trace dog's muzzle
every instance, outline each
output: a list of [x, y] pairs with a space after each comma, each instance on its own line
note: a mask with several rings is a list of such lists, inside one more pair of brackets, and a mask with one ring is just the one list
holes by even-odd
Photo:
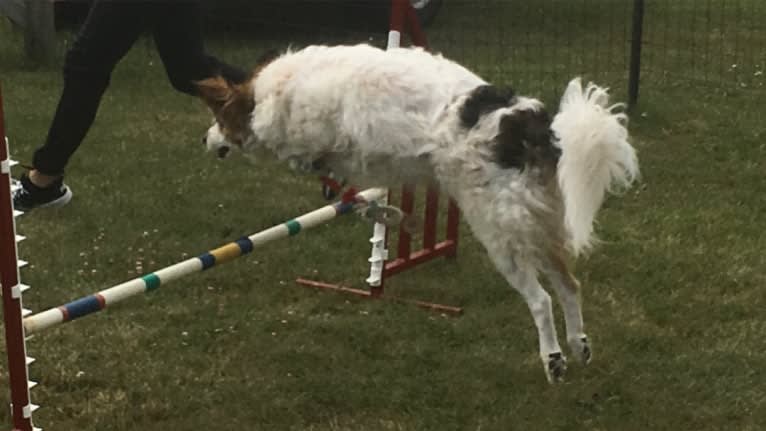
[[231, 148], [230, 144], [228, 143], [220, 132], [217, 124], [212, 126], [202, 138], [202, 142], [208, 150], [214, 152], [218, 158], [226, 158], [230, 152]]

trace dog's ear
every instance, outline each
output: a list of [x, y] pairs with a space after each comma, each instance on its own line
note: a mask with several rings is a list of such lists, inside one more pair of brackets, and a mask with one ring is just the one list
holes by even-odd
[[251, 81], [241, 84], [230, 85], [229, 88], [228, 98], [222, 107], [219, 112], [224, 121], [228, 124], [237, 124], [248, 118], [248, 115], [255, 109], [255, 103], [253, 89]]
[[233, 84], [229, 82], [221, 76], [217, 76], [196, 82], [199, 95], [216, 115], [220, 115], [224, 117], [237, 118], [241, 115], [251, 112], [254, 108], [255, 104], [251, 80], [241, 84]]
[[221, 76], [216, 76], [195, 82], [199, 96], [210, 108], [215, 114], [219, 113], [222, 109], [234, 96], [234, 89], [230, 83]]

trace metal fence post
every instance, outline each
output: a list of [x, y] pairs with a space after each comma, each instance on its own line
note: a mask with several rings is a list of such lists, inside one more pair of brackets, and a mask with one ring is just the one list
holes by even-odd
[[640, 82], [641, 62], [641, 58], [643, 31], [644, 7], [644, 0], [634, 0], [633, 5], [632, 35], [631, 42], [630, 65], [629, 76], [628, 101], [629, 108], [635, 106], [638, 99]]

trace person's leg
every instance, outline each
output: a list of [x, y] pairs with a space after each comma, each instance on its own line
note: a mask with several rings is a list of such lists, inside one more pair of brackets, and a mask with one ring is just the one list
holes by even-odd
[[176, 1], [164, 6], [162, 16], [158, 20], [153, 31], [156, 45], [170, 81], [174, 88], [182, 92], [192, 95], [198, 95], [194, 82], [217, 75], [221, 75], [232, 83], [241, 83], [248, 79], [249, 75], [244, 71], [234, 66], [227, 64], [212, 56], [206, 54], [204, 47], [202, 32], [202, 15], [199, 1]]
[[64, 88], [44, 145], [35, 151], [33, 162], [34, 169], [30, 173], [30, 178], [37, 186], [44, 187], [61, 177], [70, 158], [82, 142], [93, 122], [102, 96], [109, 83], [112, 70], [133, 44], [139, 36], [144, 25], [153, 9], [149, 3], [133, 2], [117, 2], [106, 0], [96, 0], [85, 22], [72, 47], [67, 53], [63, 70], [64, 80]]

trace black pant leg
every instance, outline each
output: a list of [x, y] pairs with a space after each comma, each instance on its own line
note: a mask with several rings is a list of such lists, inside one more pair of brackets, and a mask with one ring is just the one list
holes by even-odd
[[104, 0], [96, 0], [72, 47], [67, 53], [63, 70], [64, 80], [64, 88], [44, 145], [35, 151], [33, 163], [35, 168], [43, 174], [52, 175], [62, 175], [70, 158], [79, 146], [93, 123], [103, 94], [109, 84], [111, 72], [135, 42], [147, 23], [154, 19], [157, 12], [156, 7], [149, 2], [127, 2]]
[[198, 94], [193, 82], [217, 75], [221, 75], [231, 82], [240, 83], [248, 79], [248, 73], [234, 66], [225, 63], [205, 53], [202, 31], [202, 15], [199, 1], [177, 1], [166, 5], [162, 17], [155, 26], [153, 32], [158, 51], [166, 70], [169, 79], [174, 88], [182, 92], [193, 95]]

